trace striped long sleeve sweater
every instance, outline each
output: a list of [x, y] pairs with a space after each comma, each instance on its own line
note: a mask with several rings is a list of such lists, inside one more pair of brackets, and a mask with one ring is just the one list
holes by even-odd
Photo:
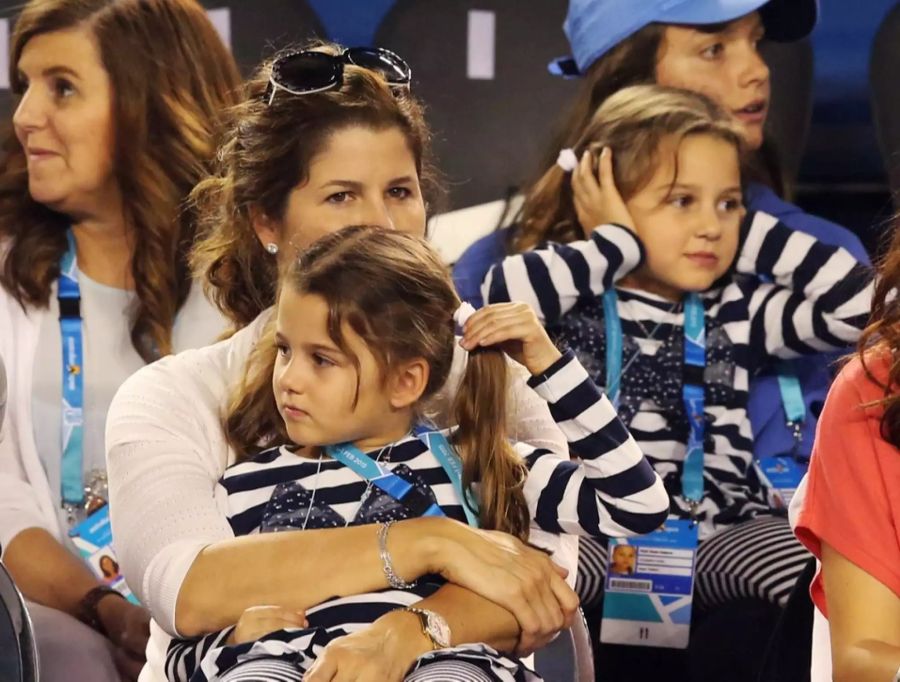
[[[701, 296], [706, 314], [705, 495], [699, 510], [701, 539], [747, 518], [774, 513], [770, 486], [754, 463], [747, 405], [750, 378], [773, 360], [843, 348], [854, 344], [869, 314], [872, 292], [872, 271], [844, 249], [823, 244], [804, 233], [792, 230], [765, 213], [749, 213], [742, 226], [741, 245], [731, 272]], [[481, 289], [487, 302], [524, 301], [531, 305], [559, 343], [572, 349], [595, 381], [602, 386], [606, 379], [606, 337], [601, 295], [644, 262], [644, 246], [633, 232], [617, 225], [602, 225], [588, 239], [568, 244], [552, 244], [540, 249], [508, 257], [489, 272]], [[624, 343], [619, 414], [664, 481], [676, 515], [688, 519], [690, 508], [681, 497], [681, 473], [689, 430], [682, 397], [684, 306], [647, 293], [619, 287], [617, 309], [622, 322]]]

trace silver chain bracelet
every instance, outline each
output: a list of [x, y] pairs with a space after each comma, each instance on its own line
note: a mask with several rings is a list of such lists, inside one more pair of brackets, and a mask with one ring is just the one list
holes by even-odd
[[395, 523], [393, 520], [381, 524], [378, 531], [378, 542], [380, 557], [382, 561], [384, 574], [391, 588], [405, 590], [413, 588], [416, 584], [415, 579], [412, 583], [407, 582], [397, 575], [394, 570], [390, 554], [387, 548], [387, 537], [389, 529]]

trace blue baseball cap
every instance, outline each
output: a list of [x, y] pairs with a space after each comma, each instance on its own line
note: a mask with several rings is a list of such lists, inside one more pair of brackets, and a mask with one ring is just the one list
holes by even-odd
[[574, 55], [553, 60], [548, 67], [552, 74], [570, 77], [580, 76], [598, 59], [619, 43], [650, 23], [698, 25], [728, 22], [759, 10], [768, 38], [782, 42], [797, 40], [806, 36], [813, 30], [818, 18], [818, 0], [569, 0], [569, 7], [563, 27]]

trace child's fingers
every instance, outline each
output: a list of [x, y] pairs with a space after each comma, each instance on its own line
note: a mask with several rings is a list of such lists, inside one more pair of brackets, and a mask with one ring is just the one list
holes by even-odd
[[616, 185], [613, 167], [613, 153], [611, 147], [604, 147], [601, 153], [598, 168], [598, 176], [601, 188], [615, 198], [620, 202], [622, 201]]
[[590, 219], [592, 206], [588, 204], [582, 193], [578, 191], [573, 191], [573, 202], [577, 217], [582, 223]]
[[525, 303], [506, 303], [504, 304], [496, 304], [483, 308], [470, 318], [466, 325], [464, 332], [464, 347], [474, 347], [489, 334], [494, 330], [512, 325], [520, 325], [523, 334], [535, 331], [541, 326], [534, 313]]
[[605, 189], [615, 187], [612, 159], [612, 150], [608, 147], [604, 147], [600, 155], [597, 175], [600, 186]]
[[508, 341], [524, 341], [532, 337], [536, 330], [532, 324], [523, 321], [516, 317], [501, 319], [494, 319], [474, 332], [471, 337], [467, 336], [467, 341], [471, 348], [491, 346]]
[[243, 614], [239, 622], [245, 624], [249, 627], [256, 627], [263, 624], [267, 627], [277, 625], [274, 629], [280, 629], [286, 627], [306, 627], [308, 623], [304, 612], [273, 605], [250, 607]]
[[242, 618], [247, 617], [260, 617], [281, 618], [287, 620], [298, 619], [296, 618], [305, 619], [305, 611], [301, 610], [296, 610], [276, 605], [261, 605], [250, 607], [244, 611]]
[[287, 629], [300, 629], [308, 627], [308, 623], [304, 613], [276, 607], [268, 607], [264, 610], [259, 610], [249, 615], [245, 612], [231, 636], [231, 643], [242, 643], [256, 640], [270, 633]]
[[573, 173], [573, 195], [578, 196], [584, 201], [588, 203], [592, 203], [598, 201], [601, 196], [601, 185], [594, 173], [592, 165], [593, 159], [592, 154], [587, 150], [582, 156], [579, 165]]
[[577, 195], [581, 195], [586, 192], [585, 181], [585, 163], [587, 156], [586, 152], [580, 159], [578, 164], [572, 172], [571, 175], [571, 182], [573, 190], [573, 194]]
[[483, 325], [487, 324], [492, 320], [505, 316], [511, 312], [517, 310], [521, 304], [514, 302], [508, 302], [504, 303], [496, 303], [487, 305], [476, 311], [467, 321], [463, 329], [464, 336], [468, 336], [474, 331], [480, 329]]
[[304, 611], [298, 611], [287, 609], [282, 609], [277, 616], [285, 623], [297, 627], [307, 627], [308, 623]]

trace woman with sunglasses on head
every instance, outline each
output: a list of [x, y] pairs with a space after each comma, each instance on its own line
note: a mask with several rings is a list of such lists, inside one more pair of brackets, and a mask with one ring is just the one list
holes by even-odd
[[[247, 608], [271, 603], [294, 613], [309, 604], [309, 590], [341, 581], [343, 592], [357, 594], [380, 586], [385, 577], [373, 528], [356, 527], [235, 537], [219, 498], [213, 495], [214, 486], [236, 455], [227, 443], [223, 421], [232, 389], [243, 378], [244, 366], [272, 313], [279, 271], [317, 238], [352, 225], [373, 225], [417, 235], [425, 234], [426, 202], [437, 194], [428, 152], [429, 134], [419, 105], [409, 93], [409, 68], [399, 57], [383, 50], [338, 51], [334, 46], [320, 45], [266, 62], [247, 85], [246, 100], [231, 112], [231, 125], [220, 148], [218, 170], [196, 187], [193, 197], [204, 227], [193, 255], [195, 269], [206, 277], [210, 294], [240, 331], [217, 345], [168, 358], [138, 373], [121, 389], [110, 410], [107, 438], [114, 532], [124, 539], [117, 550], [123, 571], [153, 614], [147, 679], [164, 680], [164, 653], [170, 635], [189, 637], [215, 632], [236, 622]], [[482, 642], [523, 653], [541, 646], [570, 621], [577, 603], [560, 570], [544, 553], [512, 538], [440, 519], [426, 530], [415, 519], [391, 531], [389, 554], [443, 576], [448, 583], [435, 594], [430, 609], [442, 616], [458, 642]], [[324, 659], [346, 671], [333, 680], [357, 679], [354, 672], [365, 666], [380, 680], [401, 661], [411, 664], [429, 641], [413, 618], [399, 626], [383, 621], [325, 648]], [[525, 384], [526, 377], [518, 370], [510, 387], [509, 434], [518, 440], [565, 455], [569, 450], [544, 401]], [[448, 382], [432, 405], [441, 425], [466, 361], [458, 349]], [[565, 555], [569, 540], [532, 534], [530, 540]], [[571, 555], [559, 561], [572, 567]], [[373, 575], [363, 567], [379, 566]]]
[[[68, 534], [95, 523], [106, 500], [105, 417], [112, 396], [126, 378], [142, 366], [174, 351], [213, 343], [225, 327], [225, 320], [193, 282], [184, 249], [194, 237], [193, 215], [182, 210], [186, 196], [211, 165], [221, 110], [235, 102], [240, 80], [234, 61], [201, 6], [193, 0], [35, 0], [23, 4], [11, 41], [10, 78], [16, 106], [0, 172], [0, 349], [9, 370], [9, 411], [0, 450], [0, 540], [4, 561], [31, 606], [43, 680], [135, 678], [143, 663], [149, 612], [125, 599], [89, 570]], [[190, 68], [168, 68], [171, 63], [190, 64]]]

